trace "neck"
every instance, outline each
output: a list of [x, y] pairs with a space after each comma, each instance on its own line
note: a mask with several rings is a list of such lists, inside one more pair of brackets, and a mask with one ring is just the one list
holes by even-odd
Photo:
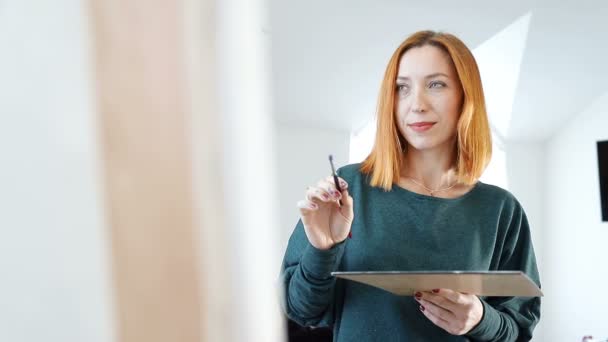
[[402, 169], [402, 176], [408, 178], [412, 178], [421, 183], [425, 186], [431, 189], [437, 189], [442, 187], [451, 186], [456, 180], [456, 174], [453, 166], [454, 162], [453, 145], [447, 146], [429, 150], [418, 150], [409, 145], [405, 160], [406, 167]]

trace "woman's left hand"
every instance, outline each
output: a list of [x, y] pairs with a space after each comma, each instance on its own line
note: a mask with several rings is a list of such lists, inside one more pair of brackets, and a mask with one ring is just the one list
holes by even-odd
[[436, 325], [453, 335], [464, 335], [473, 329], [481, 320], [483, 316], [483, 305], [477, 296], [458, 292], [447, 289], [437, 289], [430, 292], [417, 292], [414, 297], [420, 305], [420, 309], [424, 315]]

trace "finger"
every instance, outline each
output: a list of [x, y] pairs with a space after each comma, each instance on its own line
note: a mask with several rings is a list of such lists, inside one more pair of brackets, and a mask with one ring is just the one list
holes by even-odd
[[[348, 183], [342, 178], [341, 177], [337, 177], [339, 182], [339, 185], [342, 190], [347, 188], [348, 187]], [[329, 182], [335, 187], [334, 177], [332, 176], [328, 176], [323, 180]]]
[[439, 306], [432, 302], [422, 299], [418, 300], [418, 302], [429, 312], [435, 316], [447, 322], [451, 321], [455, 319], [455, 315], [450, 311], [440, 306]]
[[346, 190], [343, 191], [344, 195], [344, 196], [340, 203], [342, 203], [339, 207], [338, 213], [341, 215], [344, 220], [350, 224], [352, 224], [354, 214], [353, 211], [353, 198], [349, 196]]
[[342, 194], [342, 203], [344, 208], [345, 206], [345, 209], [352, 210], [353, 204], [353, 199], [349, 194], [348, 190], [347, 189], [343, 189]]
[[464, 305], [469, 304], [471, 300], [470, 295], [468, 295], [449, 289], [436, 289], [431, 292], [435, 295], [443, 297], [452, 302], [453, 303], [460, 305]]
[[318, 205], [316, 203], [306, 200], [301, 200], [297, 202], [297, 206], [303, 214], [304, 214], [311, 211], [315, 211], [318, 209]]
[[316, 185], [320, 188], [329, 193], [333, 200], [338, 200], [342, 198], [342, 194], [341, 193], [337, 191], [336, 187], [334, 185], [333, 181], [322, 180]]
[[323, 189], [316, 187], [308, 187], [306, 191], [306, 193], [305, 197], [308, 201], [317, 203], [318, 205], [318, 202], [328, 202], [333, 200], [329, 193]]
[[437, 326], [447, 331], [449, 328], [448, 322], [435, 315], [428, 310], [425, 306], [421, 305], [420, 304], [419, 308], [423, 315]]
[[423, 299], [434, 304], [452, 312], [456, 311], [458, 307], [458, 304], [456, 304], [444, 297], [435, 294], [430, 292], [421, 292], [421, 296], [416, 296], [418, 300], [419, 299]]

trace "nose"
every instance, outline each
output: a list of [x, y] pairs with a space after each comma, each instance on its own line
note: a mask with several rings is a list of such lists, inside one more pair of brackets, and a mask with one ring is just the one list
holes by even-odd
[[417, 113], [422, 113], [427, 111], [428, 107], [423, 88], [422, 90], [419, 88], [414, 90], [411, 98], [411, 102], [410, 107], [412, 112]]

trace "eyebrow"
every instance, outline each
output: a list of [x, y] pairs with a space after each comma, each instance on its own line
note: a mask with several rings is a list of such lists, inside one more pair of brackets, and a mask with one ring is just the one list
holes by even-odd
[[[428, 75], [424, 78], [427, 79], [434, 78], [439, 76], [443, 76], [447, 78], [449, 78], [449, 76], [447, 74], [443, 73], [435, 73]], [[398, 75], [397, 80], [407, 80], [411, 79], [409, 77], [399, 76]]]

